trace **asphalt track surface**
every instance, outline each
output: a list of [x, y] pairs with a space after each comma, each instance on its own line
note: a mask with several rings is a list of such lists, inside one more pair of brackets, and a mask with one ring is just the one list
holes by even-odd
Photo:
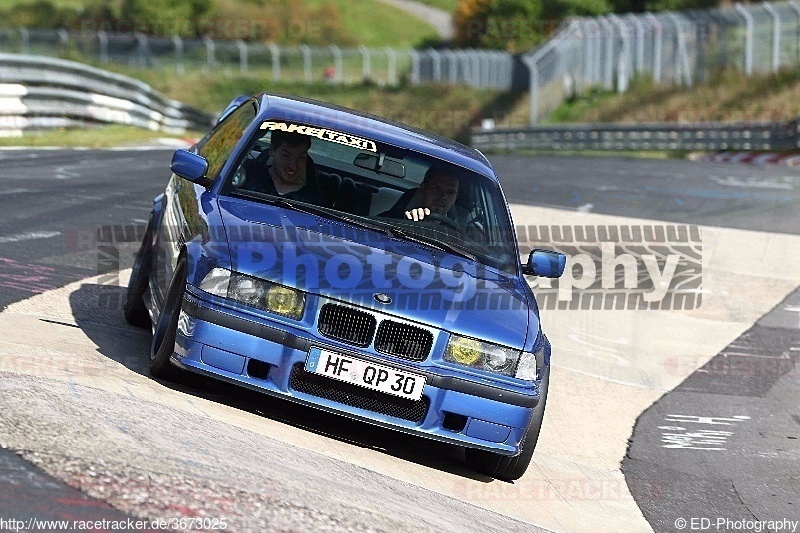
[[[772, 519], [800, 520], [800, 371], [800, 289], [795, 290], [715, 356], [652, 406], [639, 418], [622, 468], [628, 479], [659, 479], [661, 497], [639, 498], [638, 504], [655, 531], [677, 531], [680, 518], [699, 529], [730, 531], [755, 529], [754, 521]], [[538, 202], [555, 207], [694, 224], [800, 235], [800, 173], [783, 168], [652, 160], [506, 156], [493, 158], [497, 172], [510, 178], [503, 181], [506, 195], [518, 202]], [[675, 357], [676, 364], [693, 364], [691, 353]], [[754, 257], [743, 247], [740, 260], [745, 264]], [[756, 276], [770, 274], [753, 269]], [[533, 184], [522, 179], [527, 172]]]
[[[657, 491], [630, 490], [647, 522], [657, 531], [674, 531], [679, 518], [800, 519], [800, 417], [797, 362], [800, 346], [800, 292], [787, 290], [787, 297], [733, 336], [721, 350], [651, 405], [638, 420], [621, 467], [630, 486], [643, 479], [657, 482]], [[143, 224], [152, 198], [164, 188], [169, 151], [120, 152], [115, 151], [0, 151], [0, 308], [98, 275], [98, 251], [88, 244], [99, 226]], [[600, 214], [764, 232], [763, 235], [800, 235], [799, 175], [793, 170], [705, 163], [609, 158], [492, 156], [491, 160], [502, 179], [505, 193], [512, 203], [554, 209], [569, 216]], [[103, 501], [102, 491], [93, 490], [94, 499], [72, 487], [92, 486], [84, 477], [103, 477], [103, 465], [74, 464], [68, 486], [19, 456], [45, 467], [49, 462], [10, 437], [25, 420], [0, 414], [0, 444], [14, 451], [0, 449], [0, 517], [110, 519], [128, 516]], [[470, 473], [457, 466], [451, 449], [426, 455], [419, 443], [382, 432], [366, 431], [360, 426], [291, 406], [270, 411], [251, 395], [234, 394], [230, 388], [201, 380], [190, 380], [172, 387], [197, 402], [204, 400], [285, 422], [308, 433], [309, 437], [355, 442], [366, 450], [383, 449], [391, 456], [468, 479]], [[146, 354], [147, 342], [118, 322], [120, 291], [102, 294], [98, 285], [86, 284], [68, 296], [75, 323], [62, 323], [66, 335], [79, 328], [106, 353], [116, 353], [110, 346], [121, 341]], [[304, 456], [312, 465], [316, 461], [343, 476], [357, 476], [367, 500], [379, 497], [391, 485], [395, 500], [416, 497], [435, 510], [457, 511], [464, 524], [482, 523], [482, 528], [536, 529], [482, 508], [465, 505], [446, 495], [398, 485], [349, 466]], [[273, 513], [291, 527], [310, 524], [332, 530], [370, 525], [376, 529], [409, 526], [366, 511], [362, 516], [346, 516], [353, 509], [344, 505], [316, 517], [309, 508], [287, 507]], [[33, 376], [26, 387], [1, 378], [3, 393], [30, 398], [29, 407], [50, 401], [76, 402], [82, 388], [75, 383], [75, 398], [61, 397], [43, 381]], [[182, 485], [179, 473], [165, 470], [148, 477], [148, 483], [162, 482], [167, 493]], [[263, 451], [280, 457], [289, 472], [302, 471], [275, 441]], [[145, 359], [119, 357], [116, 361], [145, 380]], [[226, 426], [209, 424], [208, 436], [235, 448], [243, 443], [225, 440]], [[770, 277], [748, 248], [741, 250], [742, 264], [752, 263], [756, 276]], [[71, 420], [75, 413], [65, 412], [62, 416], [91, 433], [92, 421]], [[385, 502], [385, 514], [401, 513], [403, 503]], [[105, 309], [87, 309], [84, 302], [105, 298]], [[433, 516], [422, 516], [423, 529], [440, 525]], [[141, 416], [157, 416], [157, 405], [144, 405]], [[125, 431], [137, 423], [135, 418], [117, 423]], [[121, 256], [118, 267], [124, 269], [130, 258]], [[51, 436], [76, 439], [79, 444], [81, 434]], [[552, 529], [575, 530], [567, 525]], [[585, 517], [588, 530], [593, 518]], [[101, 410], [97, 416], [113, 416]]]

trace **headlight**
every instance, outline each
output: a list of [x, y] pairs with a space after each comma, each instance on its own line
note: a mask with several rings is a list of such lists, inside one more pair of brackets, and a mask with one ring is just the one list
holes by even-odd
[[452, 334], [445, 350], [444, 357], [446, 361], [487, 371], [512, 376], [513, 377], [520, 351]]
[[215, 268], [208, 273], [200, 284], [199, 288], [204, 291], [221, 297], [230, 299], [248, 306], [260, 308], [280, 315], [299, 320], [304, 312], [305, 296], [301, 291], [235, 272], [220, 268]]

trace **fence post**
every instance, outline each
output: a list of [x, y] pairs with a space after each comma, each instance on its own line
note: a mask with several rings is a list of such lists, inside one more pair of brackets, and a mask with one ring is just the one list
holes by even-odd
[[270, 43], [267, 45], [270, 50], [272, 62], [272, 77], [273, 81], [280, 81], [281, 77], [280, 58], [280, 48], [274, 43]]
[[749, 76], [752, 74], [753, 50], [753, 43], [754, 23], [752, 15], [739, 3], [736, 3], [735, 8], [745, 21], [746, 28], [745, 41], [745, 49], [744, 66], [745, 74]]
[[342, 54], [341, 50], [338, 46], [334, 45], [330, 45], [329, 48], [334, 58], [334, 66], [335, 70], [334, 75], [334, 79], [337, 83], [341, 83], [343, 80], [343, 65]]
[[[796, 46], [795, 63], [800, 63], [800, 7], [795, 0], [790, 0], [788, 3], [797, 16], [796, 31]], [[798, 117], [798, 124], [800, 124], [800, 117]]]
[[536, 58], [532, 56], [523, 56], [523, 61], [529, 71], [529, 83], [530, 87], [529, 98], [530, 102], [529, 123], [532, 126], [538, 124], [538, 68], [536, 64]]
[[441, 54], [433, 48], [430, 48], [425, 51], [431, 59], [432, 67], [432, 74], [434, 83], [441, 83], [442, 74], [441, 63]]
[[371, 73], [370, 54], [369, 49], [364, 45], [359, 45], [359, 51], [362, 57], [362, 79], [366, 81], [371, 77]]
[[471, 87], [476, 88], [480, 87], [480, 59], [475, 49], [469, 48], [467, 50], [470, 63], [471, 77], [469, 83]]
[[490, 71], [491, 67], [490, 58], [490, 52], [486, 51], [479, 51], [479, 58], [481, 66], [480, 71], [481, 73], [479, 86], [482, 88], [486, 88], [490, 86]]
[[644, 69], [644, 27], [643, 23], [640, 19], [640, 16], [635, 14], [631, 14], [626, 18], [631, 21], [635, 27], [636, 41], [636, 52], [635, 71], [640, 74]]
[[685, 41], [685, 37], [682, 31], [680, 21], [677, 15], [672, 12], [666, 12], [667, 15], [673, 23], [676, 34], [676, 70], [675, 81], [686, 85], [687, 86], [692, 86], [692, 81], [691, 72], [688, 61], [688, 55]]
[[138, 66], [143, 68], [147, 66], [148, 62], [146, 58], [147, 46], [146, 42], [146, 38], [144, 34], [140, 32], [135, 32], [134, 37], [137, 42], [136, 53], [136, 59]]
[[539, 80], [538, 62], [554, 45], [555, 37], [537, 49], [532, 54], [522, 56], [523, 63], [528, 67], [529, 73], [529, 86], [530, 109], [529, 122], [531, 126], [536, 125], [539, 119], [539, 104], [538, 100]]
[[513, 89], [513, 78], [514, 58], [509, 54], [503, 54], [504, 60], [503, 58], [502, 74], [505, 86], [509, 90]]
[[450, 49], [446, 49], [442, 52], [447, 60], [448, 74], [448, 82], [451, 84], [457, 84], [457, 60], [456, 53]]
[[213, 41], [209, 36], [203, 37], [203, 42], [206, 48], [206, 64], [209, 69], [213, 68], [215, 61], [215, 45]]
[[764, 9], [768, 12], [772, 19], [773, 24], [772, 45], [772, 68], [773, 72], [777, 72], [779, 68], [780, 32], [780, 19], [778, 14], [774, 8], [768, 2], [764, 2], [763, 5]]
[[419, 53], [415, 50], [411, 49], [409, 53], [411, 60], [411, 85], [420, 85], [420, 60]]
[[651, 21], [654, 29], [653, 64], [653, 77], [654, 83], [661, 84], [662, 42], [663, 28], [661, 23], [653, 13], [648, 12], [646, 15]]
[[608, 17], [612, 24], [619, 32], [620, 39], [622, 44], [617, 62], [617, 85], [616, 89], [619, 94], [627, 91], [629, 79], [628, 66], [628, 59], [630, 51], [630, 43], [624, 27], [621, 20], [615, 14], [610, 14]]
[[248, 51], [246, 43], [241, 39], [236, 41], [236, 44], [239, 51], [240, 67], [240, 72], [244, 74], [248, 72]]
[[311, 50], [309, 46], [305, 44], [301, 44], [299, 48], [303, 57], [304, 73], [304, 78], [307, 83], [312, 82], [312, 59]]
[[99, 30], [97, 33], [99, 52], [99, 58], [102, 63], [109, 63], [108, 50], [108, 41], [106, 33], [104, 30]]
[[462, 75], [462, 79], [464, 84], [468, 84], [470, 74], [470, 70], [469, 59], [467, 54], [464, 50], [460, 50], [455, 52], [457, 59], [457, 63], [460, 67]]
[[613, 39], [613, 29], [608, 20], [604, 17], [598, 17], [598, 23], [600, 24], [603, 36], [604, 47], [603, 64], [603, 85], [605, 89], [613, 89], [613, 50], [614, 46]]
[[64, 28], [57, 30], [57, 34], [59, 38], [61, 49], [62, 54], [66, 53], [67, 48], [69, 39], [69, 34]]
[[172, 39], [173, 44], [175, 53], [176, 68], [177, 74], [183, 74], [185, 70], [183, 59], [183, 43], [182, 39], [178, 36], [174, 36]]
[[510, 85], [505, 78], [504, 69], [507, 55], [499, 51], [490, 52], [493, 57], [494, 66], [493, 87], [498, 89], [509, 90], [511, 89]]
[[397, 85], [396, 66], [396, 54], [394, 50], [388, 45], [385, 50], [387, 55], [387, 83], [391, 86]]
[[29, 54], [30, 33], [28, 29], [24, 27], [20, 27], [19, 30], [21, 38], [21, 54]]
[[582, 55], [584, 86], [593, 86], [598, 83], [599, 76], [595, 76], [595, 71], [598, 61], [595, 60], [597, 45], [596, 39], [599, 37], [600, 31], [596, 31], [601, 27], [596, 20], [588, 19], [582, 19], [584, 47]]

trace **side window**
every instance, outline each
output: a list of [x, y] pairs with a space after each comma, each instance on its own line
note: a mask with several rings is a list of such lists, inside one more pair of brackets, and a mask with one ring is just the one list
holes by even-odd
[[211, 180], [216, 179], [225, 163], [240, 140], [245, 130], [256, 116], [255, 106], [251, 103], [245, 103], [233, 112], [211, 133], [198, 144], [198, 153], [207, 159], [208, 163], [207, 177]]

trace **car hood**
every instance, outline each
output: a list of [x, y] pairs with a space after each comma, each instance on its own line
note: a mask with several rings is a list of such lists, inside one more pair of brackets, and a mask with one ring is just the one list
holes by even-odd
[[219, 204], [231, 254], [232, 270], [303, 290], [309, 293], [365, 307], [464, 335], [516, 348], [522, 349], [528, 330], [538, 331], [536, 313], [529, 311], [529, 303], [520, 279], [506, 276], [461, 257], [344, 223], [279, 207], [222, 197]]

